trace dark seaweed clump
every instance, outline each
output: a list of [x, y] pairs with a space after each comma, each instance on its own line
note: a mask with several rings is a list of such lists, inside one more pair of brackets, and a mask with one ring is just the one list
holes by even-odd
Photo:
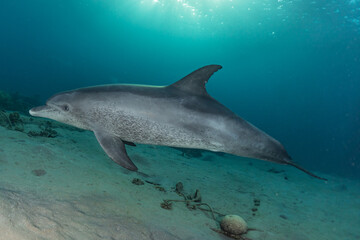
[[[19, 113], [17, 112], [8, 113], [4, 110], [0, 110], [0, 126], [6, 127], [7, 129], [12, 130], [23, 132], [24, 132], [24, 122]], [[52, 122], [48, 121], [39, 125], [40, 131], [30, 131], [26, 134], [31, 137], [39, 137], [37, 136], [43, 137], [54, 138], [58, 136], [58, 132], [53, 129]]]
[[0, 126], [6, 127], [7, 128], [11, 130], [14, 130], [23, 132], [24, 130], [24, 124], [21, 118], [20, 119], [20, 114], [17, 112], [15, 112], [7, 114], [4, 110], [0, 110]]
[[36, 170], [32, 170], [31, 173], [36, 176], [42, 176], [46, 174], [46, 171], [42, 169], [34, 169]]
[[144, 185], [144, 183], [141, 179], [137, 178], [134, 178], [132, 181], [133, 184], [138, 185]]
[[52, 123], [50, 121], [46, 121], [46, 123], [44, 124], [42, 124], [38, 127], [42, 130], [40, 131], [30, 131], [28, 132], [28, 136], [32, 137], [36, 137], [40, 136], [41, 137], [54, 138], [58, 136], [58, 135], [57, 131], [53, 130], [52, 127]]

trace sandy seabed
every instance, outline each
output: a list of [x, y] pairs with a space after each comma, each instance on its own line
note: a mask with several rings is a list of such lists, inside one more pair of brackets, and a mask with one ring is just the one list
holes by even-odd
[[[139, 168], [141, 173], [127, 171], [114, 163], [106, 156], [91, 132], [74, 130], [57, 124], [54, 129], [60, 134], [56, 138], [30, 137], [25, 133], [38, 128], [39, 120], [30, 121], [28, 117], [22, 117], [26, 119], [25, 132], [13, 131], [0, 126], [0, 240], [14, 240], [71, 239], [81, 240], [104, 239], [118, 240], [161, 239], [200, 239], [205, 240], [230, 239], [210, 229], [219, 229], [219, 224], [211, 218], [211, 214], [198, 210], [189, 210], [183, 202], [173, 203], [171, 211], [159, 207], [164, 199], [183, 199], [173, 191], [176, 183], [182, 182], [186, 193], [190, 194], [199, 189], [204, 203], [208, 204], [218, 213], [242, 215], [250, 227], [258, 230], [248, 232], [246, 237], [255, 240], [327, 240], [336, 239], [353, 240], [360, 239], [360, 182], [317, 173], [328, 178], [328, 182], [315, 179], [294, 168], [228, 155], [221, 156], [210, 152], [203, 152], [201, 157], [192, 158], [175, 149], [164, 147], [141, 145], [127, 147], [129, 156]], [[136, 185], [131, 182], [135, 177], [144, 181], [145, 185]], [[261, 203], [255, 206], [254, 199]]]

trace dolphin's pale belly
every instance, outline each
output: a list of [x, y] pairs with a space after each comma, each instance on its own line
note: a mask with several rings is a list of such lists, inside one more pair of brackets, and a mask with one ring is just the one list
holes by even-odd
[[[142, 119], [138, 117], [128, 117], [128, 118], [123, 122], [127, 124], [126, 126], [122, 126], [114, 131], [119, 136], [124, 140], [134, 142], [145, 144], [164, 145], [177, 147], [206, 149], [214, 151], [223, 151], [223, 144], [218, 141], [219, 140], [212, 139], [211, 135], [212, 129], [208, 129], [199, 133], [191, 131], [191, 126], [186, 127], [186, 126], [181, 127], [166, 123], [157, 122], [150, 119]], [[200, 127], [205, 128], [205, 125]]]
[[205, 149], [213, 151], [225, 151], [225, 147], [222, 139], [217, 137], [221, 130], [211, 126], [220, 126], [213, 118], [206, 121], [201, 117], [193, 115], [189, 112], [184, 114], [179, 111], [172, 111], [173, 108], [165, 109], [156, 109], [149, 107], [135, 110], [131, 109], [116, 109], [116, 115], [113, 108], [102, 109], [101, 113], [103, 121], [99, 124], [108, 132], [117, 136], [126, 141], [144, 144], [162, 145], [178, 147]]
[[183, 147], [205, 148], [209, 147], [209, 142], [203, 135], [195, 134], [187, 129], [174, 126], [170, 124], [162, 124], [158, 122], [152, 121], [148, 119], [133, 118], [129, 117], [125, 122], [128, 124], [126, 127], [122, 127], [118, 130], [116, 134], [120, 136], [122, 139], [135, 142], [146, 144], [165, 145]]

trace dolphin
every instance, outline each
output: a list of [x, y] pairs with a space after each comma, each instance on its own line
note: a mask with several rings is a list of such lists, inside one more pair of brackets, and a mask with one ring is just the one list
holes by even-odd
[[124, 168], [134, 171], [139, 170], [127, 155], [125, 144], [132, 145], [136, 143], [169, 146], [174, 147], [200, 149], [228, 153], [234, 155], [258, 159], [293, 166], [316, 178], [327, 180], [313, 174], [291, 161], [291, 158], [281, 143], [235, 114], [207, 93], [205, 86], [211, 76], [222, 67], [218, 65], [207, 65], [191, 73], [180, 80], [168, 86], [153, 86], [122, 84], [104, 85], [82, 88], [59, 93], [47, 100], [46, 105], [33, 108], [29, 110], [30, 115], [52, 119], [67, 124], [83, 129], [93, 131], [99, 143], [108, 156], [115, 162]]

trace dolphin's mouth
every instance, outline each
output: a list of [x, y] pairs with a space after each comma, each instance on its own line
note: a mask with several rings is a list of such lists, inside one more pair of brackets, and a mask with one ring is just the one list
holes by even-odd
[[48, 112], [52, 110], [52, 108], [50, 106], [46, 105], [42, 106], [35, 107], [29, 110], [29, 114], [33, 116], [42, 116], [42, 113]]

